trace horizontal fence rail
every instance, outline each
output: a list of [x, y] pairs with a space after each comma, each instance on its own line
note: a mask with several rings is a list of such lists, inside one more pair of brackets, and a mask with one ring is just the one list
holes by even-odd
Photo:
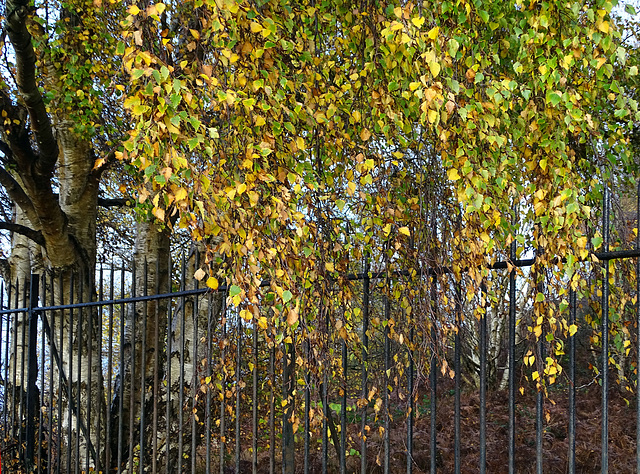
[[[392, 333], [395, 307], [384, 290], [393, 278], [412, 276], [410, 272], [371, 271], [367, 259], [362, 272], [345, 275], [342, 280], [358, 283], [359, 341], [334, 336], [319, 344], [302, 325], [283, 334], [261, 327], [261, 319], [245, 319], [230, 305], [226, 284], [214, 291], [189, 278], [186, 259], [168, 266], [174, 270], [171, 288], [135, 288], [149, 278], [147, 265], [142, 276], [114, 266], [99, 269], [94, 293], [80, 276], [64, 280], [33, 274], [28, 282], [3, 282], [0, 305], [0, 427], [2, 464], [10, 472], [159, 472], [224, 473], [365, 472], [465, 472], [471, 464], [478, 473], [496, 469], [496, 449], [503, 449], [503, 463], [498, 470], [512, 472], [579, 472], [577, 456], [579, 377], [577, 332], [567, 337], [564, 392], [567, 418], [558, 439], [567, 439], [559, 460], [544, 459], [553, 442], [547, 400], [541, 389], [528, 399], [521, 388], [524, 352], [518, 349], [517, 269], [535, 266], [536, 258], [518, 260], [514, 241], [509, 248], [509, 260], [487, 266], [494, 271], [507, 270], [506, 353], [501, 363], [506, 385], [495, 391], [490, 385], [488, 311], [481, 312], [477, 325], [477, 356], [473, 370], [463, 364], [464, 328], [462, 288], [446, 268], [427, 269], [421, 274], [434, 315], [438, 311], [435, 293], [444, 286], [455, 301], [454, 311], [447, 319], [455, 329], [449, 341], [440, 342], [435, 322], [428, 333], [408, 324], [405, 344], [398, 344]], [[609, 448], [610, 363], [609, 356], [610, 317], [600, 317], [602, 345], [595, 381], [600, 385], [600, 458], [595, 464], [603, 473], [614, 467]], [[590, 254], [604, 264], [600, 283], [601, 315], [609, 315], [610, 261], [636, 257], [635, 273], [640, 272], [640, 236], [635, 250], [609, 251], [609, 192], [605, 192], [603, 207], [604, 251]], [[348, 321], [321, 305], [314, 320], [330, 334]], [[575, 288], [568, 288], [568, 325], [576, 325], [579, 315]], [[506, 424], [486, 408], [501, 397], [506, 410]], [[532, 353], [543, 362], [549, 349], [543, 331]], [[636, 447], [640, 438], [640, 401], [633, 412], [637, 428]], [[483, 285], [477, 304], [490, 307]], [[478, 377], [475, 392], [462, 378]], [[635, 305], [635, 329], [640, 328], [640, 312]], [[640, 455], [636, 449], [636, 467], [640, 473]], [[640, 279], [636, 278], [636, 296], [640, 294]], [[519, 456], [525, 450], [534, 457]], [[640, 361], [640, 344], [635, 359]]]

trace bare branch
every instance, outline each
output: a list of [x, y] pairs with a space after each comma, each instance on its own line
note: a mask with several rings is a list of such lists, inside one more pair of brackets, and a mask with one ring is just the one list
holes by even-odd
[[129, 198], [106, 198], [98, 197], [98, 205], [102, 207], [133, 207], [133, 200]]
[[53, 174], [55, 164], [58, 158], [58, 145], [54, 135], [50, 119], [47, 113], [43, 99], [36, 82], [36, 57], [32, 45], [32, 38], [26, 27], [26, 22], [29, 11], [29, 2], [25, 0], [10, 0], [5, 3], [8, 14], [6, 20], [6, 30], [15, 51], [17, 72], [16, 82], [22, 98], [27, 108], [31, 121], [31, 127], [35, 134], [36, 141], [38, 145], [38, 158], [35, 164], [36, 173], [40, 179], [49, 180]]
[[43, 236], [41, 232], [37, 231], [25, 226], [19, 224], [7, 222], [0, 222], [0, 230], [7, 230], [23, 235], [27, 237], [39, 245], [45, 246], [45, 241]]
[[22, 187], [6, 169], [0, 167], [0, 183], [5, 189], [10, 198], [20, 207], [32, 224], [37, 227], [39, 226], [40, 220], [32, 202]]

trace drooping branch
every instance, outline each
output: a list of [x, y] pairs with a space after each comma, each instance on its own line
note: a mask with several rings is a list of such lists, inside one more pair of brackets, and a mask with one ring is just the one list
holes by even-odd
[[32, 229], [23, 225], [7, 222], [0, 222], [0, 230], [8, 230], [12, 232], [18, 233], [27, 237], [39, 245], [44, 246], [45, 242], [44, 238], [41, 232]]
[[19, 91], [28, 111], [31, 121], [31, 127], [35, 134], [36, 141], [38, 145], [38, 158], [35, 164], [35, 174], [34, 178], [48, 180], [53, 175], [55, 164], [58, 158], [58, 145], [53, 132], [51, 121], [47, 113], [45, 105], [36, 80], [36, 56], [32, 44], [32, 38], [27, 29], [26, 20], [29, 13], [29, 2], [25, 0], [8, 0], [6, 4], [6, 29], [15, 52], [17, 73], [16, 80]]

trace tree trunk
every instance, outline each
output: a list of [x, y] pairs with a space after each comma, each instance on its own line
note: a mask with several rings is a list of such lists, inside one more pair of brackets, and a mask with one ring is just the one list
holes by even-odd
[[[159, 445], [156, 436], [159, 416], [163, 414], [159, 403], [159, 395], [163, 389], [161, 385], [166, 359], [166, 337], [168, 300], [153, 300], [129, 305], [126, 312], [125, 331], [121, 342], [124, 353], [124, 363], [116, 378], [115, 395], [111, 403], [111, 439], [112, 465], [117, 465], [119, 461], [128, 465], [141, 456], [156, 463]], [[138, 223], [134, 255], [134, 287], [132, 293], [136, 296], [156, 294], [170, 291], [169, 271], [170, 233], [149, 222]], [[124, 433], [119, 431], [120, 419], [127, 428]]]

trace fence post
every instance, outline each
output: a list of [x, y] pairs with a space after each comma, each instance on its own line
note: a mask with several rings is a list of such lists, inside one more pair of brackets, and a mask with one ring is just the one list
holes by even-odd
[[34, 462], [35, 435], [36, 430], [35, 422], [37, 410], [36, 406], [38, 396], [36, 384], [38, 373], [37, 348], [37, 329], [39, 282], [39, 275], [35, 274], [31, 274], [30, 287], [30, 293], [28, 311], [29, 336], [28, 349], [28, 375], [26, 392], [27, 398], [26, 442], [25, 463], [28, 472], [33, 472], [35, 467]]
[[295, 449], [293, 423], [291, 419], [294, 413], [294, 390], [295, 378], [294, 374], [295, 366], [295, 356], [294, 337], [293, 330], [290, 330], [292, 341], [291, 343], [284, 343], [283, 366], [283, 400], [287, 400], [283, 412], [282, 444], [283, 454], [283, 474], [291, 474], [295, 473]]

